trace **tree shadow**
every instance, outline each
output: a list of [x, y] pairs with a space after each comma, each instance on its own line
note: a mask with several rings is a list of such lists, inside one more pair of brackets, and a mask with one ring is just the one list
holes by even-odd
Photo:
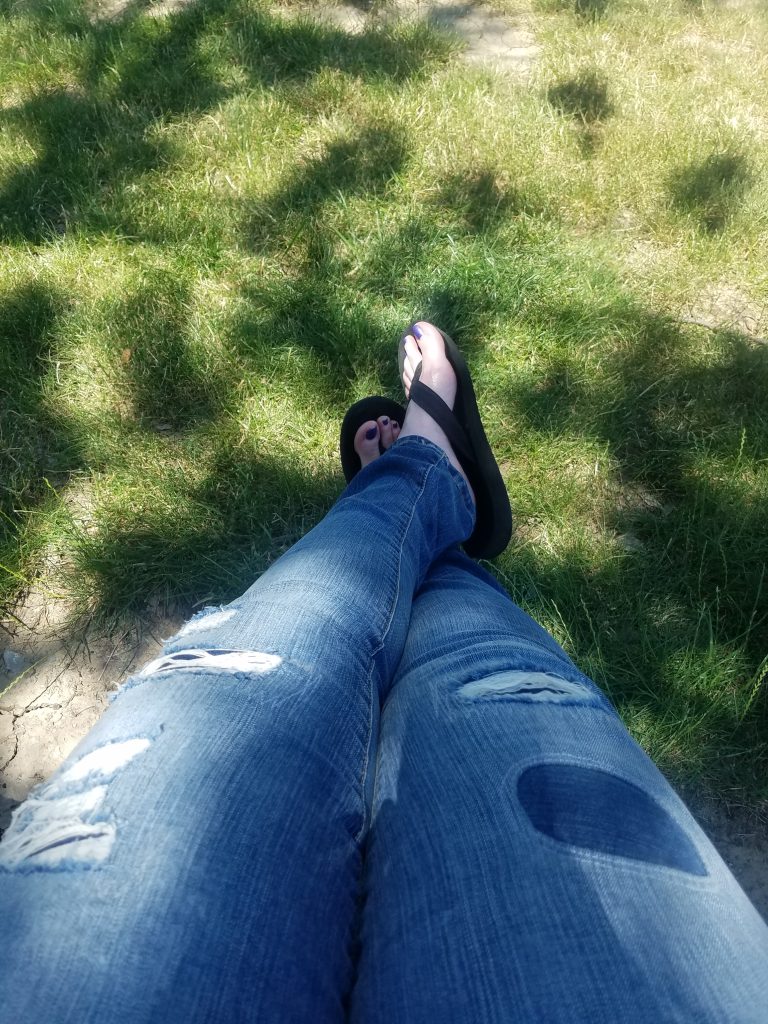
[[609, 0], [574, 0], [574, 10], [577, 15], [586, 20], [596, 21], [604, 16], [609, 7]]
[[[577, 355], [550, 360], [534, 386], [521, 387], [509, 396], [537, 430], [555, 435], [568, 430], [607, 444], [624, 483], [655, 495], [653, 506], [627, 510], [617, 509], [609, 525], [618, 532], [630, 531], [642, 542], [661, 547], [665, 565], [656, 582], [657, 598], [673, 592], [690, 608], [705, 595], [712, 600], [718, 591], [718, 624], [725, 637], [745, 634], [768, 554], [768, 538], [760, 525], [761, 509], [746, 507], [738, 497], [740, 477], [722, 470], [703, 477], [700, 462], [732, 459], [735, 451], [753, 459], [768, 448], [768, 425], [759, 413], [768, 384], [768, 351], [726, 335], [721, 336], [718, 358], [705, 364], [691, 357], [691, 348], [678, 326], [668, 320], [630, 307], [613, 311], [612, 325], [634, 339], [631, 348], [603, 353], [599, 375], [585, 375], [583, 360]], [[748, 640], [756, 664], [764, 656], [768, 630], [765, 625]], [[567, 308], [549, 313], [551, 321], [572, 322], [574, 311]], [[761, 599], [762, 615], [768, 618], [768, 594]], [[670, 531], [685, 541], [670, 547]], [[694, 581], [700, 591], [692, 591], [691, 566], [696, 566]]]
[[571, 118], [578, 128], [579, 145], [583, 155], [588, 157], [594, 153], [602, 139], [602, 130], [605, 123], [615, 112], [615, 107], [610, 97], [608, 85], [604, 77], [594, 71], [584, 71], [575, 77], [550, 86], [547, 92], [547, 101], [561, 114]]
[[320, 519], [340, 493], [337, 474], [318, 474], [311, 465], [298, 463], [276, 453], [255, 452], [240, 448], [234, 461], [225, 439], [202, 482], [189, 486], [175, 515], [160, 509], [141, 509], [135, 516], [104, 522], [96, 533], [79, 537], [75, 558], [78, 572], [87, 573], [95, 588], [89, 614], [101, 621], [128, 611], [145, 609], [148, 600], [169, 606], [190, 606], [204, 602], [225, 602], [239, 596], [277, 558], [305, 534]]
[[139, 426], [155, 426], [160, 422], [164, 428], [187, 429], [216, 418], [222, 411], [229, 385], [223, 370], [217, 363], [216, 355], [194, 341], [189, 329], [191, 297], [189, 288], [171, 275], [157, 272], [145, 276], [139, 288], [116, 303], [112, 318], [113, 327], [111, 333], [116, 360], [121, 354], [124, 378], [128, 386], [134, 415]]
[[244, 232], [246, 246], [260, 250], [277, 248], [303, 233], [318, 246], [321, 239], [313, 232], [313, 219], [320, 215], [324, 202], [338, 196], [381, 195], [406, 162], [407, 144], [403, 132], [396, 126], [381, 124], [364, 128], [352, 137], [341, 137], [327, 144], [321, 155], [307, 162], [295, 172], [291, 181], [263, 203], [259, 203], [257, 211], [245, 219]]
[[448, 177], [443, 184], [435, 201], [437, 205], [445, 207], [460, 215], [465, 232], [469, 234], [485, 234], [493, 232], [515, 217], [522, 215], [536, 216], [542, 214], [542, 206], [513, 185], [501, 179], [496, 169], [486, 167], [458, 172]]
[[[45, 400], [46, 379], [54, 372], [56, 343], [62, 322], [68, 311], [67, 299], [60, 290], [41, 280], [11, 289], [0, 298], [0, 537], [1, 563], [13, 574], [19, 566], [20, 556], [17, 534], [22, 521], [22, 510], [32, 507], [42, 499], [46, 491], [45, 478], [67, 474], [78, 465], [77, 452], [68, 434], [50, 413]], [[19, 583], [4, 574], [0, 579], [0, 600], [11, 596]]]
[[676, 171], [669, 179], [668, 188], [673, 206], [680, 212], [693, 216], [708, 233], [716, 233], [723, 230], [749, 187], [752, 177], [748, 162], [743, 155], [736, 153], [714, 153], [702, 161], [694, 162]]

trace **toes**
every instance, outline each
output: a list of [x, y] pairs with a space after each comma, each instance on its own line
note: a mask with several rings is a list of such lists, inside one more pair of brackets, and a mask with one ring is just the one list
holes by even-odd
[[392, 422], [388, 416], [383, 416], [378, 418], [379, 434], [382, 448], [386, 450], [390, 447], [394, 439], [392, 429]]
[[401, 427], [400, 423], [396, 420], [392, 419], [386, 425], [381, 426], [386, 417], [379, 419], [381, 441], [382, 447], [386, 450], [396, 441], [399, 435]]
[[380, 456], [379, 444], [380, 430], [377, 422], [372, 420], [366, 422], [359, 427], [354, 437], [354, 448], [364, 467]]

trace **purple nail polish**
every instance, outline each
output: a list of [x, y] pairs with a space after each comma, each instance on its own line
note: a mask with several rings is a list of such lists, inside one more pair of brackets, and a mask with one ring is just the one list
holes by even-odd
[[410, 333], [417, 339], [421, 339], [422, 335], [422, 331], [417, 324], [413, 324]]
[[366, 432], [365, 436], [367, 440], [372, 440], [376, 437], [377, 431], [377, 427], [370, 427]]
[[389, 423], [389, 418], [385, 416], [381, 418], [381, 422], [383, 426], [387, 426]]

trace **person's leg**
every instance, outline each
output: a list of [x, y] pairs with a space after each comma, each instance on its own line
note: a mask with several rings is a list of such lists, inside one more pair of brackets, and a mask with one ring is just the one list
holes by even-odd
[[351, 1009], [351, 1024], [510, 1024], [636, 1024], [765, 1022], [768, 1003], [768, 930], [669, 784], [631, 737], [601, 692], [573, 664], [550, 635], [513, 604], [491, 577], [456, 550], [437, 562], [414, 601], [405, 651], [382, 712], [373, 812], [366, 854], [361, 956]]
[[18, 811], [0, 846], [0, 1004], [4, 1018], [17, 1024], [180, 1022], [333, 1022], [344, 1020], [344, 1002], [353, 981], [350, 951], [378, 725], [378, 690], [391, 679], [405, 639], [413, 594], [436, 555], [470, 534], [474, 515], [468, 488], [441, 450], [425, 439], [408, 437], [360, 472], [324, 521], [272, 566], [247, 593], [227, 607], [198, 614], [167, 644], [164, 655], [125, 685], [101, 721], [55, 774]]

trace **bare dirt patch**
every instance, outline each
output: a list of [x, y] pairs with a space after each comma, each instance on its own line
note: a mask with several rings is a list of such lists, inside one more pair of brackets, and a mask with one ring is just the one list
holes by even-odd
[[736, 286], [728, 283], [713, 283], [701, 291], [682, 312], [680, 318], [681, 322], [716, 330], [727, 331], [743, 335], [758, 343], [768, 344], [768, 304], [757, 302]]
[[690, 809], [760, 914], [768, 921], [768, 827], [765, 820], [765, 810], [733, 807], [706, 795], [693, 791], [685, 791], [683, 795]]
[[52, 774], [102, 715], [108, 704], [108, 693], [159, 652], [163, 638], [171, 636], [181, 626], [184, 616], [161, 614], [134, 619], [109, 632], [87, 625], [73, 631], [69, 625], [73, 611], [70, 603], [33, 588], [9, 615], [0, 618], [0, 834], [7, 825], [12, 809], [26, 797], [32, 787]]
[[492, 66], [505, 73], [523, 78], [527, 76], [539, 52], [532, 29], [530, 12], [523, 6], [516, 14], [502, 16], [475, 0], [457, 3], [450, 0], [395, 0], [389, 3], [355, 5], [350, 3], [340, 3], [333, 6], [293, 5], [288, 9], [291, 15], [307, 16], [333, 24], [352, 34], [361, 32], [371, 25], [406, 20], [423, 20], [457, 36], [463, 45], [462, 56], [467, 62]]

